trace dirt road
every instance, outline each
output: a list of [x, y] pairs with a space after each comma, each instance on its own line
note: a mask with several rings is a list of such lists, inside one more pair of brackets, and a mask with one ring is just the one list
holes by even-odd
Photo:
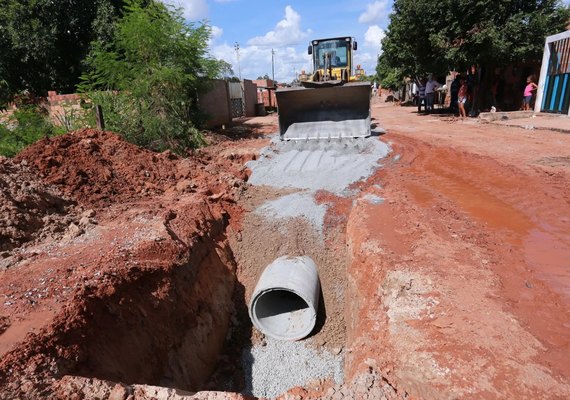
[[411, 108], [391, 107], [376, 101], [372, 114], [387, 132], [381, 139], [393, 145], [392, 160], [367, 184], [368, 190], [386, 199], [381, 206], [359, 201], [350, 214], [347, 231], [354, 262], [349, 266], [349, 279], [360, 300], [353, 306], [349, 339], [353, 348], [348, 364], [351, 371], [357, 371], [368, 357], [373, 359], [408, 393], [425, 398], [568, 398], [570, 390], [570, 136], [555, 132], [482, 125], [475, 120], [453, 121], [449, 117], [417, 115]]
[[[211, 146], [183, 159], [168, 153], [157, 155], [129, 145], [110, 133], [80, 132], [33, 146], [14, 161], [0, 160], [0, 166], [9, 176], [0, 187], [2, 198], [0, 289], [0, 398], [85, 398], [102, 397], [129, 398], [244, 398], [240, 393], [279, 393], [296, 384], [283, 398], [405, 398], [452, 399], [570, 398], [570, 134], [483, 124], [474, 119], [459, 122], [442, 115], [417, 115], [414, 108], [396, 107], [373, 98], [372, 116], [382, 134], [361, 141], [349, 149], [339, 146], [299, 150], [292, 145], [268, 145], [277, 128], [276, 116], [251, 119], [222, 135], [210, 135]], [[292, 351], [257, 368], [274, 391], [254, 389], [256, 369], [242, 363], [244, 353], [258, 354], [274, 346], [253, 329], [246, 312], [250, 294], [262, 269], [279, 255], [310, 255], [322, 271], [323, 305], [315, 332], [295, 349], [306, 356], [294, 370], [310, 373], [319, 354], [334, 358], [332, 370], [345, 363], [335, 380], [325, 372], [315, 380], [288, 384], [290, 370], [284, 369], [279, 388], [267, 368], [293, 360]], [[196, 395], [168, 388], [190, 390], [217, 390]]]

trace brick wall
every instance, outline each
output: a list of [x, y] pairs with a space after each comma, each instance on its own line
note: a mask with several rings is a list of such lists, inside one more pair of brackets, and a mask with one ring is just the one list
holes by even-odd
[[51, 122], [57, 126], [62, 126], [67, 124], [70, 118], [76, 117], [80, 115], [84, 115], [85, 112], [90, 112], [81, 107], [82, 96], [78, 94], [59, 94], [55, 91], [49, 91], [48, 94], [46, 107]]

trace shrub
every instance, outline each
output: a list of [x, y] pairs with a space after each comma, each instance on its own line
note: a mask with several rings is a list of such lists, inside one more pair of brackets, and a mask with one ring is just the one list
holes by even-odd
[[60, 133], [62, 132], [55, 128], [48, 120], [45, 114], [39, 107], [32, 105], [26, 105], [14, 112], [7, 124], [0, 123], [0, 155], [11, 157], [15, 155], [24, 148], [42, 138]]
[[87, 92], [93, 103], [101, 105], [104, 113], [106, 128], [121, 134], [127, 141], [158, 151], [169, 149], [182, 154], [188, 149], [202, 145], [204, 141], [197, 128], [202, 118], [197, 101], [198, 93], [206, 89], [210, 80], [219, 76], [224, 67], [224, 63], [207, 57], [207, 48], [211, 29], [204, 24], [198, 26], [185, 22], [180, 10], [174, 10], [157, 1], [143, 2], [132, 0], [127, 2], [124, 17], [118, 22], [111, 42], [95, 42], [86, 62], [89, 71], [82, 77], [81, 91]]

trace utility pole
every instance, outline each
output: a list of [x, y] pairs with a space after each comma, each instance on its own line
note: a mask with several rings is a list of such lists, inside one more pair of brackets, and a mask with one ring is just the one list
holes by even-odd
[[275, 87], [275, 83], [274, 66], [274, 58], [275, 52], [272, 48], [271, 52], [272, 56], [272, 78], [273, 84]]
[[238, 73], [240, 82], [241, 96], [241, 106], [242, 116], [246, 116], [245, 95], [244, 84], [242, 80], [239, 54], [240, 46], [239, 48], [239, 44], [236, 40], [234, 48], [236, 52], [238, 67]]
[[237, 58], [238, 70], [238, 74], [240, 81], [242, 80], [241, 73], [240, 60], [239, 53], [240, 47], [238, 42], [235, 42], [235, 46], [234, 47], [236, 54]]

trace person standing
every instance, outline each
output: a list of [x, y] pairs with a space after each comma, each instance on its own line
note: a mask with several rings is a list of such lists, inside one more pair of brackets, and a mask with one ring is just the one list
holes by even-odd
[[523, 99], [524, 110], [529, 112], [533, 93], [538, 87], [533, 81], [533, 76], [531, 75], [527, 77], [527, 84], [524, 90]]
[[466, 115], [465, 104], [467, 100], [467, 96], [468, 88], [465, 79], [462, 77], [460, 77], [460, 84], [457, 96], [457, 105], [459, 110], [459, 114], [462, 120], [466, 117]]
[[417, 86], [417, 93], [416, 91], [417, 99], [418, 113], [420, 113], [421, 111], [422, 102], [424, 105], [424, 111], [426, 108], [425, 99], [426, 95], [425, 91], [426, 87], [425, 84], [425, 80], [426, 79], [422, 78], [418, 81]]
[[450, 86], [450, 108], [453, 113], [456, 113], [458, 110], [458, 92], [461, 85], [461, 81], [460, 83], [461, 78], [462, 78], [460, 74], [457, 74]]
[[430, 74], [425, 86], [426, 113], [429, 113], [433, 110], [435, 98], [435, 90], [439, 87], [441, 86], [438, 82], [433, 79], [433, 75], [431, 74]]

